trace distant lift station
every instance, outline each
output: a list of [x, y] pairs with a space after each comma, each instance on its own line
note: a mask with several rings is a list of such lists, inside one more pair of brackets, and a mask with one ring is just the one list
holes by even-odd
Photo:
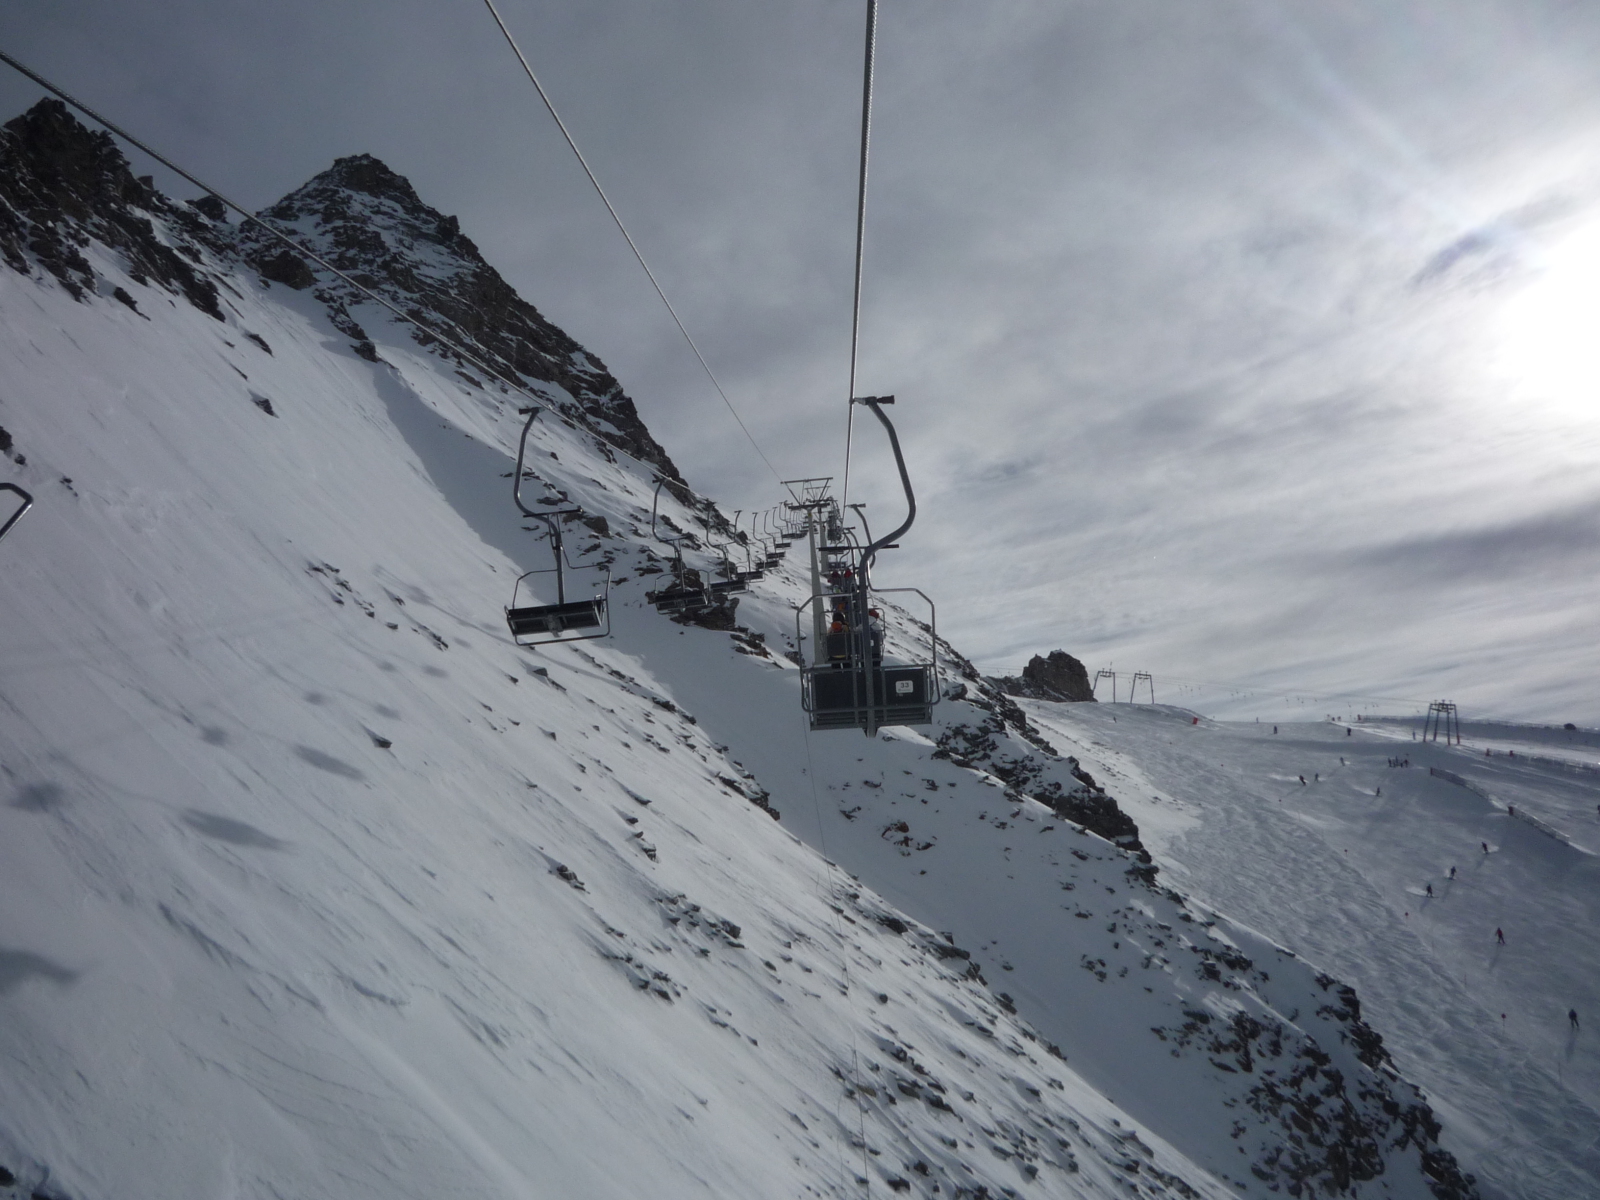
[[[554, 568], [526, 572], [515, 582], [512, 602], [505, 612], [509, 630], [516, 644], [525, 647], [554, 643], [597, 639], [610, 635], [609, 597], [610, 575], [606, 567], [600, 592], [587, 599], [568, 602], [565, 595], [565, 569], [577, 569], [566, 560], [562, 535], [562, 521], [582, 514], [581, 508], [537, 512], [526, 508], [520, 494], [528, 432], [542, 410], [533, 407], [523, 428], [513, 479], [514, 502], [525, 517], [539, 521], [545, 526], [554, 557]], [[554, 605], [517, 606], [521, 583], [533, 575], [552, 574], [556, 577], [557, 601]]]

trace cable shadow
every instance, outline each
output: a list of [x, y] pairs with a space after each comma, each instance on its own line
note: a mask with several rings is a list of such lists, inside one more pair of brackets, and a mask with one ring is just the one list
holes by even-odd
[[44, 782], [24, 786], [18, 790], [9, 804], [10, 808], [30, 812], [48, 812], [63, 805], [66, 794], [65, 789], [56, 783]]
[[69, 986], [75, 982], [79, 973], [68, 969], [40, 955], [31, 952], [0, 949], [0, 995], [4, 995], [18, 988], [30, 978], [44, 978], [60, 986]]
[[244, 822], [194, 809], [189, 809], [181, 817], [183, 823], [203, 835], [217, 840], [244, 847], [283, 851], [289, 849], [290, 843], [272, 836]]

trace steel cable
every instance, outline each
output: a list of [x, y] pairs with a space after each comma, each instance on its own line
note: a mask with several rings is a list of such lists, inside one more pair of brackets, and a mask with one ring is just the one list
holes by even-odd
[[670, 315], [719, 395], [751, 445], [776, 479], [782, 478], [752, 435], [671, 303], [574, 139], [508, 28], [493, 0], [484, 1], [503, 35], [585, 173]]
[[868, 166], [877, 18], [877, 0], [868, 0], [863, 81], [862, 124], [860, 152], [856, 246], [855, 252], [846, 449], [841, 500], [841, 507], [848, 506], [848, 496], [858, 364]]

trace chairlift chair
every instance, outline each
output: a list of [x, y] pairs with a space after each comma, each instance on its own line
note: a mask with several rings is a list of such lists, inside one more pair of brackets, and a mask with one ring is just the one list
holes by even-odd
[[[890, 547], [912, 526], [916, 513], [915, 501], [896, 433], [880, 406], [893, 402], [893, 397], [869, 397], [851, 400], [869, 408], [887, 430], [909, 509], [904, 522], [889, 535], [860, 546], [834, 506], [820, 531], [828, 536], [818, 551], [836, 562], [853, 563], [853, 578], [847, 586], [818, 591], [796, 610], [796, 639], [803, 637], [802, 623], [811, 607], [841, 600], [848, 626], [844, 635], [830, 634], [822, 661], [802, 667], [802, 705], [813, 731], [858, 728], [871, 738], [884, 726], [931, 724], [933, 707], [941, 700], [935, 606], [926, 594], [915, 588], [875, 589], [869, 579], [876, 553]], [[928, 605], [930, 650], [927, 662], [886, 663], [881, 637], [872, 627], [869, 616], [874, 597], [891, 593], [915, 593]]]
[[748, 590], [749, 580], [746, 574], [738, 570], [728, 552], [728, 547], [734, 543], [715, 543], [710, 541], [710, 530], [708, 524], [707, 535], [707, 544], [722, 555], [722, 560], [717, 569], [721, 577], [710, 585], [712, 593], [721, 596]]
[[700, 573], [689, 568], [683, 558], [681, 544], [688, 535], [672, 538], [662, 537], [657, 528], [660, 491], [667, 481], [662, 475], [657, 481], [652, 508], [651, 533], [656, 540], [672, 548], [674, 557], [671, 561], [672, 579], [665, 587], [646, 593], [646, 598], [660, 613], [669, 614], [720, 608], [738, 602], [727, 599], [728, 592], [745, 588], [727, 586], [731, 581], [715, 581], [708, 585], [701, 581]]
[[33, 504], [33, 499], [32, 495], [19, 486], [9, 482], [0, 482], [0, 491], [12, 492], [20, 498], [20, 504], [10, 515], [0, 527], [0, 539], [4, 538]]
[[[547, 530], [555, 563], [554, 568], [529, 570], [515, 580], [512, 602], [504, 612], [514, 643], [522, 647], [603, 638], [610, 635], [609, 591], [610, 581], [609, 567], [604, 568], [602, 591], [588, 599], [568, 601], [565, 595], [565, 568], [575, 568], [565, 558], [561, 522], [568, 517], [582, 514], [582, 508], [536, 512], [526, 508], [520, 496], [525, 448], [528, 433], [542, 409], [532, 408], [523, 429], [514, 476], [514, 499], [520, 512], [526, 517], [541, 521]], [[556, 575], [557, 603], [552, 605], [518, 605], [521, 583], [532, 575], [552, 574]], [[595, 629], [600, 631], [563, 637], [570, 632]]]

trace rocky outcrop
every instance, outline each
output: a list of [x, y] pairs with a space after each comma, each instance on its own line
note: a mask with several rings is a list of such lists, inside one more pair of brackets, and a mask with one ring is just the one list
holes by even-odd
[[[140, 312], [138, 297], [100, 277], [84, 251], [94, 243], [115, 255], [132, 282], [180, 296], [217, 321], [241, 263], [269, 282], [313, 292], [358, 355], [376, 361], [377, 348], [353, 314], [367, 297], [253, 223], [234, 225], [215, 196], [177, 204], [156, 190], [150, 177], [135, 177], [110, 133], [87, 130], [59, 100], [42, 101], [0, 129], [0, 260], [24, 275], [44, 271], [80, 302], [102, 294]], [[710, 507], [689, 493], [676, 466], [644, 425], [633, 402], [604, 364], [526, 302], [484, 259], [455, 219], [424, 204], [407, 180], [370, 155], [346, 157], [259, 215], [410, 315], [452, 338], [503, 375], [546, 393], [562, 417], [593, 432], [604, 454], [619, 448], [666, 475], [680, 499]], [[409, 326], [416, 341], [457, 366], [472, 385], [490, 386], [479, 370], [431, 335]]]
[[[1157, 871], [1141, 841], [1137, 825], [1074, 756], [1059, 754], [1002, 686], [1006, 681], [982, 677], [972, 663], [941, 638], [938, 655], [965, 683], [956, 685], [945, 694], [952, 703], [936, 739], [935, 757], [988, 772], [1003, 782], [1014, 795], [1030, 797], [1054, 809], [1059, 815], [1107, 839], [1137, 859], [1140, 878], [1153, 882]], [[971, 719], [950, 720], [948, 715], [966, 710]], [[1059, 655], [1083, 670], [1081, 663], [1059, 651], [1050, 658]]]
[[[528, 303], [485, 261], [474, 242], [461, 231], [459, 221], [424, 204], [408, 180], [371, 155], [346, 157], [259, 214], [368, 288], [447, 333], [506, 377], [556, 385], [572, 397], [577, 411], [559, 403], [566, 416], [579, 416], [610, 444], [651, 465], [681, 484], [677, 467], [642, 422], [634, 404], [605, 365]], [[360, 292], [289, 250], [259, 227], [247, 226], [238, 231], [238, 246], [263, 278], [299, 289], [318, 284], [317, 294], [334, 314], [354, 324], [347, 311], [366, 301]], [[445, 358], [457, 357], [427, 333], [413, 329], [412, 337]], [[466, 377], [476, 382], [473, 365], [456, 359]], [[360, 347], [367, 335], [346, 331]]]
[[1094, 702], [1095, 698], [1084, 663], [1062, 650], [1054, 650], [1046, 657], [1034, 656], [1025, 667], [1020, 677], [991, 678], [991, 683], [1008, 695], [1064, 702]]
[[[154, 284], [183, 297], [205, 314], [222, 321], [217, 282], [203, 269], [204, 250], [221, 248], [215, 228], [197, 212], [174, 204], [155, 189], [151, 177], [136, 178], [108, 132], [91, 132], [72, 117], [62, 102], [48, 98], [0, 128], [0, 255], [11, 268], [30, 276], [36, 266], [48, 272], [78, 301], [100, 292], [102, 284], [82, 250], [95, 241], [121, 257], [128, 276], [141, 285]], [[105, 292], [137, 311], [136, 301], [123, 289], [105, 286]], [[164, 236], [158, 234], [152, 219], [162, 221]]]

